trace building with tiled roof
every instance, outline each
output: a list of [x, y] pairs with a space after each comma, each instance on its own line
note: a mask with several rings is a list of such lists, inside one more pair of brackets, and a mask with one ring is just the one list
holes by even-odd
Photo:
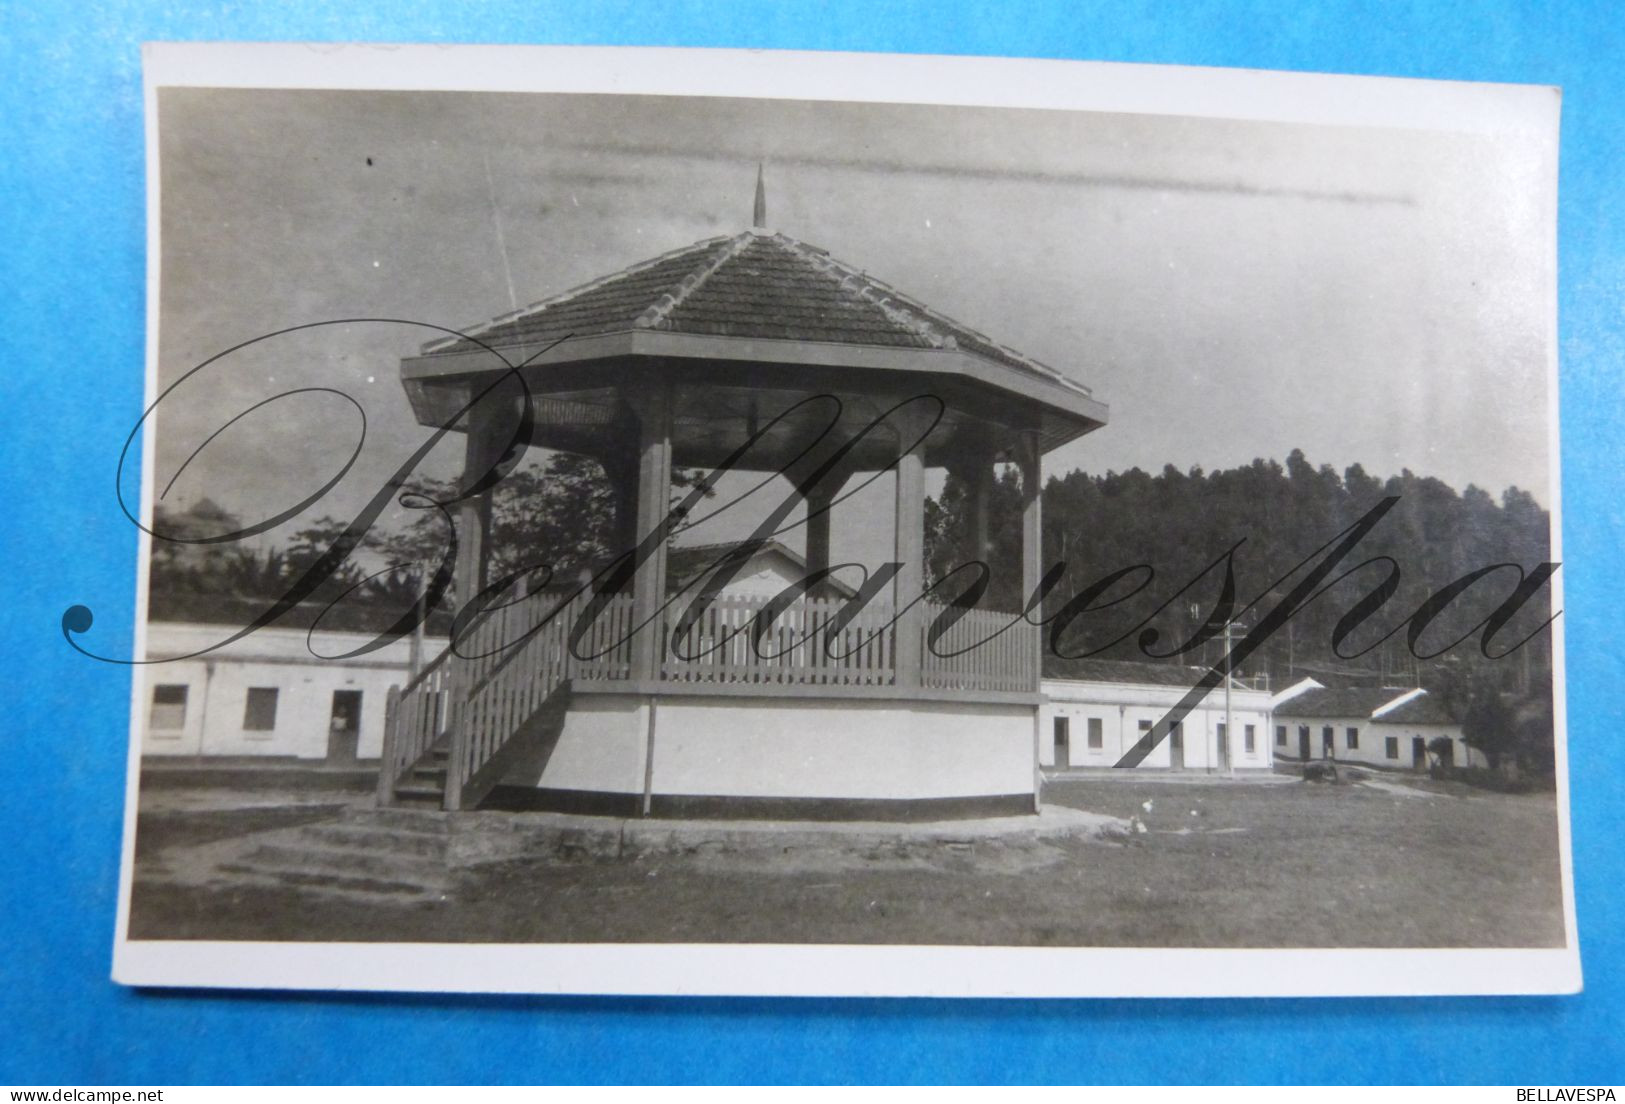
[[1047, 771], [1061, 772], [1115, 768], [1130, 762], [1137, 770], [1218, 773], [1270, 770], [1274, 764], [1270, 740], [1271, 696], [1263, 682], [1237, 678], [1231, 686], [1228, 705], [1223, 687], [1211, 691], [1141, 759], [1129, 755], [1208, 673], [1206, 668], [1173, 664], [1082, 658], [1058, 664], [1059, 676], [1043, 678], [1042, 687], [1046, 700], [1040, 715], [1040, 764]]
[[[989, 566], [1029, 593], [1039, 584], [1042, 455], [1105, 425], [1108, 411], [1082, 383], [803, 241], [767, 229], [760, 179], [754, 227], [681, 247], [427, 344], [401, 363], [403, 389], [422, 425], [466, 434], [464, 485], [488, 484], [522, 445], [574, 452], [599, 462], [615, 494], [618, 561], [599, 580], [585, 624], [544, 623], [500, 662], [450, 657], [404, 690], [384, 759], [383, 800], [471, 807], [502, 786], [534, 805], [587, 794], [607, 808], [646, 813], [814, 801], [821, 815], [893, 801], [930, 816], [966, 809], [1036, 812], [1039, 778], [1032, 731], [1040, 705], [1039, 628], [988, 608], [944, 614], [925, 595], [926, 471], [946, 468], [968, 485], [968, 547], [988, 550], [988, 505], [998, 464], [1021, 471], [1022, 554]], [[847, 483], [884, 477], [895, 487], [889, 516], [866, 507], [861, 524], [890, 528], [892, 562], [867, 577], [861, 607], [833, 584], [797, 603], [800, 630], [764, 628], [778, 615], [769, 593], [732, 597], [707, 609], [668, 600], [687, 556], [669, 540], [687, 507], [672, 508], [672, 468], [751, 472], [788, 491], [770, 517], [809, 577], [829, 571], [831, 523]], [[488, 495], [459, 502], [458, 591], [475, 594], [487, 585]], [[435, 704], [443, 679], [478, 696], [445, 727]], [[783, 556], [764, 573], [769, 586], [794, 567]]]
[[[445, 381], [511, 364], [521, 364], [538, 391], [552, 392], [542, 409], [559, 414], [558, 425], [542, 424], [533, 443], [572, 450], [591, 440], [611, 416], [591, 389], [566, 387], [579, 363], [657, 357], [679, 371], [699, 359], [748, 366], [766, 383], [783, 370], [825, 369], [832, 384], [859, 370], [880, 376], [929, 374], [972, 393], [990, 385], [1038, 405], [1041, 446], [1047, 452], [1105, 423], [1107, 411], [1086, 385], [1034, 358], [1016, 351], [816, 247], [787, 236], [755, 229], [696, 242], [426, 344], [402, 365], [403, 382], [421, 422], [437, 426], [456, 413], [459, 389], [445, 387]], [[957, 425], [965, 412], [949, 410], [946, 419]]]
[[1328, 687], [1309, 677], [1279, 692], [1274, 699], [1274, 753], [1279, 760], [1297, 762], [1325, 759], [1396, 769], [1425, 770], [1436, 764], [1461, 766], [1486, 764], [1484, 756], [1466, 743], [1459, 720], [1444, 699], [1419, 687]]
[[[806, 576], [806, 562], [804, 557], [778, 540], [768, 540], [753, 550], [743, 564], [734, 572], [721, 592], [724, 596], [741, 598], [772, 597], [801, 582]], [[738, 546], [730, 541], [674, 546], [668, 552], [668, 586], [673, 592], [698, 593], [707, 577], [719, 571]], [[814, 593], [850, 598], [857, 593], [833, 574]]]
[[1337, 688], [1314, 685], [1287, 699], [1278, 709], [1281, 715], [1302, 718], [1367, 716], [1407, 694], [1408, 689], [1391, 687], [1363, 687]]
[[467, 330], [464, 337], [448, 337], [427, 343], [421, 351], [426, 357], [479, 353], [485, 348], [507, 349], [540, 346], [564, 338], [582, 338], [630, 331], [930, 350], [960, 350], [1089, 397], [1091, 390], [1054, 369], [1003, 345], [817, 248], [781, 234], [750, 230], [697, 242], [540, 301]]
[[367, 651], [398, 622], [402, 612], [362, 603], [303, 603], [288, 610], [277, 622], [241, 637], [241, 630], [268, 607], [269, 601], [203, 596], [155, 601], [146, 630], [147, 658], [155, 662], [138, 716], [142, 726], [141, 755], [193, 764], [285, 763], [354, 767], [359, 760], [376, 765], [381, 752], [391, 691], [410, 681], [428, 658], [446, 646], [450, 618], [435, 616], [422, 637], [395, 636], [383, 646]]

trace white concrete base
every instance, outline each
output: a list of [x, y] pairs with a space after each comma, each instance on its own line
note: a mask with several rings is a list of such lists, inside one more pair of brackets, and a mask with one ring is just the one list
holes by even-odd
[[575, 696], [559, 739], [538, 776], [534, 765], [509, 774], [504, 785], [615, 795], [643, 795], [647, 778], [652, 795], [681, 798], [812, 799], [904, 802], [1035, 794], [1035, 706], [895, 701], [632, 695], [592, 693]]

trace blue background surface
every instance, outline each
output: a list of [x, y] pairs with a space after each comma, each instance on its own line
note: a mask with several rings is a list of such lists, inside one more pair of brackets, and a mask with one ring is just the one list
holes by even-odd
[[[1621, 667], [1614, 621], [1622, 593], [1619, 433], [1625, 400], [1625, 229], [1618, 186], [1625, 160], [1625, 18], [1608, 7], [1418, 2], [1386, 12], [1355, 4], [1093, 4], [1062, 0], [1004, 6], [843, 0], [827, 7], [708, 3], [409, 2], [339, 7], [304, 1], [260, 8], [208, 2], [27, 4], [0, 5], [0, 309], [6, 363], [0, 370], [0, 462], [11, 507], [0, 534], [8, 584], [0, 608], [8, 684], [0, 719], [0, 1082], [37, 1084], [358, 1081], [864, 1080], [1309, 1081], [1564, 1083], [1621, 1079], [1622, 955]], [[149, 40], [337, 40], [720, 46], [1031, 56], [1556, 84], [1564, 88], [1561, 212], [1562, 458], [1574, 860], [1587, 992], [1551, 999], [1118, 1002], [768, 1001], [281, 996], [130, 992], [108, 981], [122, 812], [129, 673], [77, 657], [57, 634], [62, 610], [81, 601], [98, 612], [97, 641], [128, 648], [136, 538], [112, 498], [116, 452], [139, 411], [144, 347], [144, 202], [140, 43]]]

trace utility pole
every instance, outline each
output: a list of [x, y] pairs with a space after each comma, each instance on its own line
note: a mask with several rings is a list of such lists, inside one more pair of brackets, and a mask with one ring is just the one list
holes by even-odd
[[[1235, 740], [1232, 698], [1232, 669], [1231, 652], [1235, 623], [1232, 617], [1226, 621], [1223, 627], [1223, 654], [1221, 662], [1224, 666], [1225, 690], [1223, 741], [1224, 767], [1231, 779], [1235, 777], [1234, 753], [1233, 749]], [[1187, 608], [1191, 622], [1201, 621], [1201, 609], [1199, 603], [1191, 602]], [[1207, 643], [1204, 639], [1203, 648], [1203, 660], [1205, 665]]]
[[428, 612], [426, 606], [428, 580], [422, 566], [419, 565], [415, 581], [418, 593], [417, 604], [417, 613], [409, 646], [409, 681], [415, 680], [422, 670], [422, 656], [424, 648], [425, 622]]
[[1233, 620], [1227, 620], [1224, 627], [1225, 659], [1225, 739], [1224, 748], [1227, 771], [1230, 778], [1234, 780], [1235, 772], [1233, 744], [1235, 737], [1234, 732], [1232, 702], [1232, 668], [1231, 653]]

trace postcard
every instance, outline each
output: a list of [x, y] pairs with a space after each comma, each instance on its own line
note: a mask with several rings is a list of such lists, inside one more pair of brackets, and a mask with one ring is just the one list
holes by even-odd
[[133, 671], [128, 803], [113, 976], [128, 985], [643, 994], [1134, 996], [1566, 993], [1581, 986], [1567, 827], [1556, 345], [1557, 89], [1339, 76], [995, 59], [652, 49], [156, 44], [146, 50], [150, 284], [146, 401], [118, 458], [117, 500], [142, 544], [135, 654], [120, 654], [83, 605], [64, 612], [63, 633], [84, 659]]

